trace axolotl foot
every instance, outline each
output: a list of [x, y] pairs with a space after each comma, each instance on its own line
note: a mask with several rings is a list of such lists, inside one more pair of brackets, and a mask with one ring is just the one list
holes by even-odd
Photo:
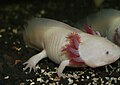
[[33, 68], [34, 72], [38, 69], [36, 69], [36, 64], [41, 60], [43, 60], [41, 59], [48, 57], [46, 55], [46, 51], [44, 49], [43, 51], [33, 56], [27, 61], [24, 63], [23, 64], [23, 65], [27, 65], [23, 68], [24, 71], [29, 68], [31, 68], [29, 70], [29, 74]]
[[29, 68], [29, 74], [33, 68], [34, 72], [36, 72], [37, 68], [36, 70], [36, 63], [30, 59], [24, 63], [23, 64], [23, 65], [27, 65], [23, 68], [23, 72], [24, 71]]

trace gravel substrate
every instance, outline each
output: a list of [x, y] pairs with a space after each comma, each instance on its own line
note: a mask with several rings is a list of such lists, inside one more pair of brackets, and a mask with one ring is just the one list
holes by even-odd
[[[93, 68], [86, 67], [88, 68], [74, 68], [66, 67], [64, 71], [65, 75], [70, 76], [72, 77], [64, 78], [59, 78], [57, 75], [57, 70], [59, 65], [58, 65], [47, 58], [42, 60], [37, 64], [36, 68], [39, 69], [35, 72], [28, 73], [28, 70], [24, 72], [23, 70], [22, 70], [24, 66], [22, 64], [28, 59], [35, 54], [39, 52], [35, 50], [26, 46], [23, 40], [22, 36], [22, 32], [24, 24], [26, 24], [27, 20], [34, 17], [44, 17], [51, 18], [68, 23], [72, 25], [74, 25], [73, 21], [74, 22], [77, 22], [82, 17], [88, 16], [87, 15], [104, 8], [111, 8], [120, 9], [119, 0], [106, 0], [100, 7], [96, 7], [93, 2], [93, 0], [64, 0], [60, 1], [56, 0], [48, 0], [50, 1], [44, 0], [38, 0], [34, 1], [30, 0], [28, 1], [23, 1], [19, 2], [11, 1], [13, 2], [8, 1], [8, 3], [4, 2], [1, 2], [0, 11], [0, 85], [120, 85], [120, 59], [114, 63], [110, 65], [93, 69]], [[15, 60], [20, 60], [22, 61], [17, 64], [15, 64]]]

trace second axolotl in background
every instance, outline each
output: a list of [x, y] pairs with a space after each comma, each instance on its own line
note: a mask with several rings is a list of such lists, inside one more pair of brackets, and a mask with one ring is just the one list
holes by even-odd
[[[79, 21], [81, 22], [78, 22], [76, 27], [80, 28], [83, 28], [84, 24], [85, 24], [89, 25], [92, 29], [92, 30], [100, 32], [101, 36], [106, 37], [111, 41], [118, 45], [119, 47], [120, 45], [120, 12], [119, 10], [111, 9], [104, 9], [99, 12], [94, 14], [89, 15], [89, 16], [82, 20]], [[80, 29], [82, 30], [84, 29]]]
[[25, 29], [24, 34], [23, 32], [24, 39], [27, 45], [34, 48], [38, 50], [42, 50], [41, 52], [33, 56], [27, 61], [23, 64], [27, 64], [25, 68], [23, 69], [25, 70], [28, 68], [30, 68], [29, 72], [31, 72], [31, 69], [34, 69], [34, 71], [36, 70], [35, 65], [42, 59], [48, 57], [53, 61], [58, 64], [60, 64], [60, 65], [58, 69], [58, 75], [59, 77], [63, 76], [63, 71], [66, 66], [75, 67], [80, 67], [89, 66], [94, 68], [95, 67], [103, 66], [114, 62], [118, 59], [120, 58], [120, 48], [116, 45], [105, 38], [104, 37], [100, 37], [95, 35], [91, 35], [83, 32], [77, 29], [66, 24], [55, 20], [42, 18], [35, 18], [28, 22], [28, 26]]

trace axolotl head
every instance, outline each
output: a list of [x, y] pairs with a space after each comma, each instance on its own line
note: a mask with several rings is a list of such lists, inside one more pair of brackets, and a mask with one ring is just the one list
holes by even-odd
[[105, 38], [97, 36], [86, 34], [82, 33], [84, 34], [79, 35], [81, 36], [80, 40], [81, 38], [81, 41], [79, 45], [79, 50], [78, 48], [79, 52], [80, 58], [84, 61], [87, 66], [93, 67], [97, 67], [106, 65], [114, 62], [120, 58], [120, 47], [116, 45], [110, 41]]

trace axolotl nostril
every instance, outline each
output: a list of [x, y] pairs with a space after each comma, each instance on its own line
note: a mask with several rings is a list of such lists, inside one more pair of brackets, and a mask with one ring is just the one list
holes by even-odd
[[63, 76], [62, 72], [66, 66], [76, 67], [80, 67], [89, 66], [94, 68], [95, 67], [103, 66], [114, 62], [118, 59], [120, 58], [120, 48], [116, 45], [111, 42], [105, 38], [94, 35], [91, 35], [83, 32], [71, 26], [61, 22], [55, 20], [43, 18], [35, 18], [28, 22], [28, 26], [26, 27], [24, 32], [23, 35], [25, 41], [27, 45], [34, 48], [38, 50], [42, 50], [41, 52], [33, 56], [27, 61], [23, 64], [27, 64], [25, 68], [22, 69], [25, 70], [28, 68], [30, 68], [29, 72], [31, 72], [31, 69], [34, 69], [34, 71], [36, 70], [35, 65], [42, 59], [48, 57], [53, 61], [58, 64], [60, 64], [58, 70], [58, 75], [59, 77]]

